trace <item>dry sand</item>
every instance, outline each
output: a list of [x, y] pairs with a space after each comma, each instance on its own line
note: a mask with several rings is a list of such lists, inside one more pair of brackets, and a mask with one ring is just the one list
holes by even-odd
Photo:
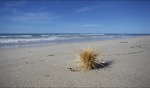
[[[10, 49], [4, 50], [0, 50], [0, 87], [150, 87], [150, 36], [143, 36], [145, 37], [141, 37], [126, 39], [122, 39], [112, 40], [93, 42], [75, 43], [55, 45], [51, 46], [47, 46], [27, 48]], [[104, 68], [87, 71], [86, 72], [82, 71], [73, 72], [66, 68], [74, 67], [77, 63], [75, 60], [77, 51], [88, 46], [93, 47], [97, 49], [97, 51], [102, 52], [101, 56], [97, 59], [99, 60], [103, 60], [107, 62], [111, 62], [108, 66]]]

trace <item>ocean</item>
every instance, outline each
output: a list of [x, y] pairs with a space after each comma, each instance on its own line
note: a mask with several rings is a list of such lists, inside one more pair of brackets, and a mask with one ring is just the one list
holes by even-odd
[[48, 45], [52, 45], [66, 43], [74, 43], [78, 42], [95, 41], [107, 40], [114, 39], [123, 38], [134, 37], [141, 36], [150, 35], [150, 34], [111, 34], [103, 33], [105, 34], [99, 33], [46, 33], [36, 34], [32, 34], [28, 33], [30, 34], [0, 34], [0, 49], [17, 48], [26, 47], [43, 46]]

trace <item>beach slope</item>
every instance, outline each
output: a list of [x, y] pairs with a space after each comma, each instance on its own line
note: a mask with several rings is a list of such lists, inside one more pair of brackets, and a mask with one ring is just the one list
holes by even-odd
[[[104, 41], [88, 42], [76, 43], [62, 44], [49, 46], [45, 46], [28, 48], [24, 48], [10, 49], [0, 50], [0, 87], [150, 87], [150, 75], [149, 77], [150, 71], [150, 36], [145, 36], [141, 37], [123, 39], [109, 40]], [[99, 61], [102, 60], [109, 63], [106, 67], [98, 69], [87, 71], [71, 71], [70, 68], [74, 68], [78, 63], [76, 60], [76, 55], [79, 50], [88, 47], [92, 47], [102, 54], [100, 56], [98, 59]]]

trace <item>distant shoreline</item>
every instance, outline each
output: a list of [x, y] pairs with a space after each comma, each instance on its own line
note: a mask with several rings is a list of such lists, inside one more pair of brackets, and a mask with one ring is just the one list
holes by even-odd
[[0, 34], [0, 49], [5, 49], [18, 48], [35, 47], [41, 46], [54, 45], [67, 43], [71, 43], [86, 42], [91, 42], [98, 41], [109, 40], [122, 39], [135, 37], [144, 36], [149, 36], [150, 34], [111, 34], [105, 33], [107, 34], [95, 33], [58, 33], [54, 34], [52, 33], [48, 34], [48, 33], [46, 34]]

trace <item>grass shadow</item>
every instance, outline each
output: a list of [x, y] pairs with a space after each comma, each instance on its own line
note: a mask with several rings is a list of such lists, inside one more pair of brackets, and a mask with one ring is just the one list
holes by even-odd
[[96, 66], [97, 68], [96, 69], [109, 68], [111, 68], [111, 66], [114, 62], [116, 60], [109, 60], [111, 61], [107, 61], [104, 63], [97, 63]]
[[[109, 60], [111, 61], [107, 61], [104, 63], [98, 63], [96, 64], [96, 68], [90, 69], [93, 70], [100, 69], [107, 68], [111, 68], [111, 66], [114, 62], [116, 60]], [[66, 68], [73, 72], [83, 71], [81, 70], [83, 69], [74, 68]], [[111, 69], [109, 69], [109, 70], [110, 70]]]

